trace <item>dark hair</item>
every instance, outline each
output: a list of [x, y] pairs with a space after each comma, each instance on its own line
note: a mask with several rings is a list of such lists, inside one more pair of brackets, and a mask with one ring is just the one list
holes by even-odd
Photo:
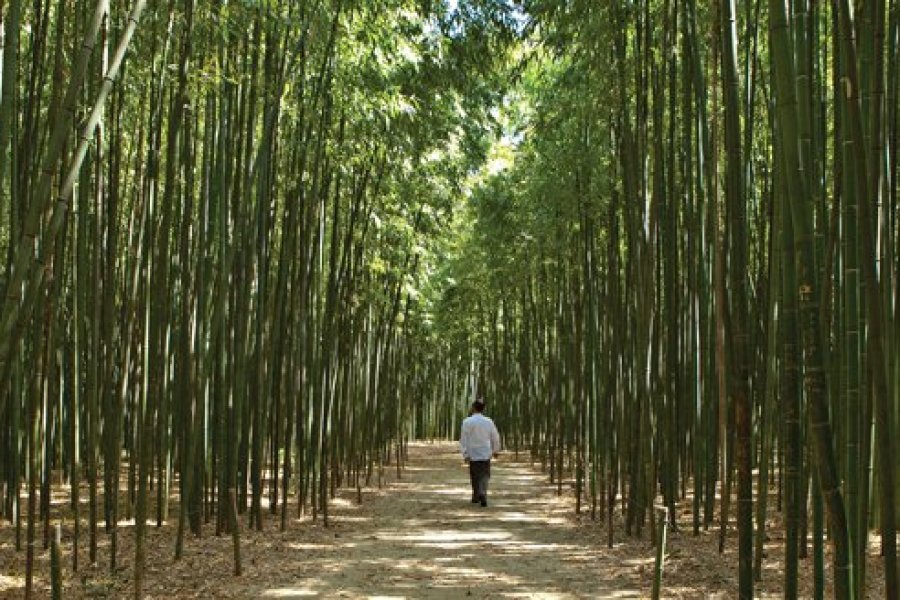
[[473, 401], [472, 408], [474, 411], [479, 413], [483, 412], [484, 408], [485, 408], [485, 404], [483, 400], [479, 399], [474, 402]]

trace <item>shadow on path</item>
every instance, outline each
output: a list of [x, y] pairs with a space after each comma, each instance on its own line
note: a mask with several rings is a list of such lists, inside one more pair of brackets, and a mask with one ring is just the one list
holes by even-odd
[[278, 567], [283, 577], [259, 590], [263, 598], [339, 597], [400, 598], [573, 598], [594, 597], [613, 598], [640, 597], [639, 591], [629, 587], [629, 581], [604, 581], [595, 566], [603, 549], [580, 541], [566, 515], [572, 507], [556, 497], [553, 489], [528, 464], [499, 460], [493, 465], [488, 508], [469, 503], [468, 473], [453, 444], [418, 444], [410, 447], [410, 462], [402, 480], [391, 485], [384, 493], [367, 501], [362, 510], [338, 504], [334, 513], [337, 523], [349, 517], [352, 524], [335, 534], [335, 544], [284, 544], [285, 564]]

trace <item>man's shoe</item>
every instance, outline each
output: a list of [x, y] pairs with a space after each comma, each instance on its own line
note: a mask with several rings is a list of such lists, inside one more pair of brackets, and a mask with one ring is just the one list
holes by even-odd
[[485, 496], [482, 496], [480, 500], [480, 504], [482, 507], [486, 507], [487, 505], [487, 501]]
[[470, 502], [474, 504], [479, 503], [479, 499], [477, 497], [473, 496]]

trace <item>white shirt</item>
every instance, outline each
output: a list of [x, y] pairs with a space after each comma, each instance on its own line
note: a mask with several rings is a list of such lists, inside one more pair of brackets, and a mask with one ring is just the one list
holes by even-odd
[[473, 461], [489, 460], [494, 454], [500, 451], [500, 440], [498, 431], [492, 420], [479, 413], [475, 413], [464, 420], [461, 429], [460, 446], [463, 457]]

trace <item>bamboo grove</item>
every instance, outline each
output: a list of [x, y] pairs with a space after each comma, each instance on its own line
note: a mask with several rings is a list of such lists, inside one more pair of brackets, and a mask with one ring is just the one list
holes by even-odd
[[[328, 502], [339, 486], [380, 485], [387, 468], [401, 469], [405, 443], [454, 377], [437, 358], [417, 348], [423, 335], [416, 291], [431, 265], [464, 173], [483, 156], [491, 106], [503, 93], [496, 74], [512, 34], [510, 16], [489, 4], [469, 3], [463, 12], [402, 1], [162, 2], [91, 0], [11, 0], [0, 3], [3, 22], [2, 97], [0, 104], [0, 246], [3, 252], [0, 352], [0, 516], [15, 524], [16, 547], [27, 555], [26, 596], [32, 596], [36, 548], [47, 548], [55, 525], [61, 524], [73, 571], [102, 560], [116, 573], [120, 523], [134, 523], [134, 595], [142, 596], [147, 524], [178, 520], [174, 556], [181, 557], [186, 533], [232, 535], [234, 572], [241, 573], [240, 528], [287, 527], [290, 498], [298, 510], [328, 521]], [[69, 492], [66, 506], [51, 506], [52, 491], [63, 484]]]
[[[510, 449], [532, 454], [561, 492], [572, 488], [578, 510], [605, 524], [607, 539], [658, 533], [653, 507], [665, 506], [671, 526], [691, 534], [715, 530], [720, 549], [737, 544], [739, 596], [749, 599], [761, 575], [768, 524], [784, 528], [783, 594], [797, 598], [800, 569], [814, 572], [815, 595], [897, 597], [896, 515], [900, 489], [895, 437], [900, 429], [900, 217], [897, 210], [897, 153], [900, 149], [900, 4], [895, 0], [693, 0], [553, 1], [280, 0], [236, 3], [189, 0], [1, 0], [0, 98], [0, 517], [12, 523], [27, 566], [26, 593], [31, 596], [35, 554], [60, 524], [74, 571], [103, 560], [115, 573], [121, 524], [134, 523], [134, 593], [142, 595], [146, 527], [177, 521], [173, 555], [182, 556], [186, 534], [231, 535], [235, 574], [241, 573], [240, 528], [290, 527], [292, 508], [328, 522], [329, 501], [339, 487], [379, 486], [389, 469], [400, 477], [408, 439], [454, 436], [468, 398], [483, 396]], [[884, 574], [884, 589], [875, 589], [868, 572], [876, 560]], [[63, 507], [50, 501], [60, 488], [69, 496]]]
[[[900, 476], [895, 437], [900, 429], [900, 340], [897, 184], [900, 5], [894, 1], [865, 2], [640, 0], [615, 3], [535, 1], [528, 6], [533, 19], [517, 63], [519, 83], [507, 99], [505, 128], [470, 199], [471, 226], [461, 226], [465, 241], [444, 269], [445, 288], [437, 310], [461, 352], [470, 352], [485, 395], [511, 446], [529, 450], [560, 488], [573, 486], [578, 508], [605, 522], [610, 546], [618, 535], [656, 535], [655, 504], [666, 507], [672, 526], [693, 532], [717, 528], [721, 546], [736, 543], [739, 567], [734, 579], [741, 598], [749, 598], [762, 571], [767, 520], [778, 514], [784, 530], [783, 594], [798, 597], [798, 569], [814, 573], [817, 598], [829, 582], [837, 599], [878, 595], [897, 599], [896, 517]], [[875, 589], [866, 574], [876, 560], [884, 567], [884, 588]], [[736, 542], [725, 536], [736, 522]]]

